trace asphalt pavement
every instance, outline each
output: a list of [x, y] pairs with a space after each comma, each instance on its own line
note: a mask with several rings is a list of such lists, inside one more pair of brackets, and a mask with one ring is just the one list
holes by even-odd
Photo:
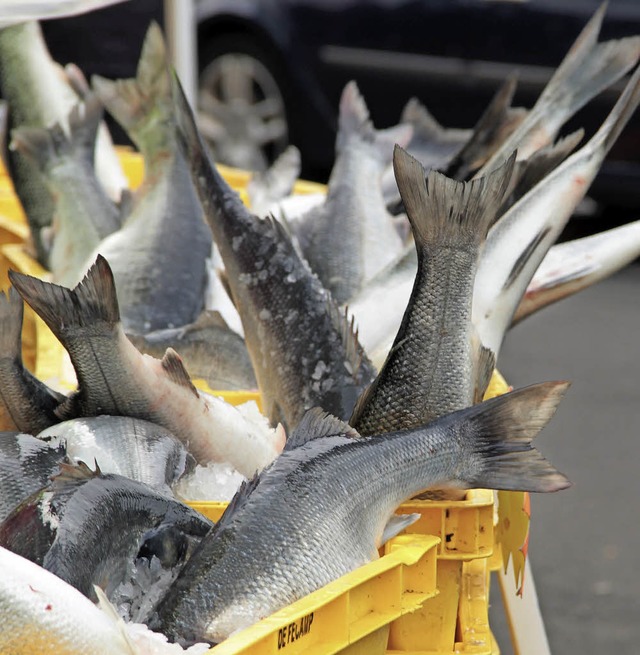
[[[640, 653], [640, 429], [640, 264], [636, 263], [606, 281], [531, 316], [509, 333], [498, 367], [511, 384], [518, 387], [546, 380], [567, 379], [573, 383], [555, 416], [537, 440], [539, 449], [574, 483], [570, 489], [554, 494], [538, 494], [533, 497], [529, 556], [552, 653], [567, 655]], [[513, 653], [497, 593], [492, 593], [490, 621], [504, 655]]]

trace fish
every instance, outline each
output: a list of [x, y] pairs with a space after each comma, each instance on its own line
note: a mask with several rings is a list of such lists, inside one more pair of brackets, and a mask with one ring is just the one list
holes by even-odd
[[[35, 127], [44, 128], [58, 122], [66, 127], [67, 117], [78, 97], [69, 85], [61, 68], [51, 59], [38, 22], [30, 20], [25, 22], [0, 29], [0, 85], [2, 97], [10, 103], [10, 128], [23, 127]], [[47, 253], [40, 235], [41, 229], [51, 224], [53, 213], [53, 204], [50, 193], [37, 169], [23, 158], [19, 152], [9, 152], [10, 170], [16, 193], [24, 209], [30, 227], [34, 250], [39, 262], [46, 267], [47, 263]], [[109, 179], [118, 178], [122, 189], [127, 185], [118, 158], [112, 155], [107, 158], [117, 169], [109, 171]], [[98, 136], [95, 158], [98, 162], [105, 159], [103, 153], [114, 146], [102, 136]]]
[[180, 142], [192, 167], [192, 174], [210, 227], [224, 263], [229, 289], [242, 321], [245, 339], [261, 394], [263, 411], [273, 425], [282, 424], [287, 432], [292, 430], [308, 408], [318, 405], [341, 418], [348, 418], [358, 397], [376, 374], [358, 342], [350, 317], [341, 311], [329, 292], [300, 256], [282, 225], [272, 217], [262, 219], [251, 214], [218, 172], [208, 153], [195, 124], [192, 111], [177, 80], [174, 76], [174, 97]]
[[46, 653], [64, 653], [68, 655], [83, 655], [87, 653], [98, 655], [140, 655], [140, 651], [127, 638], [123, 623], [103, 611], [82, 594], [53, 574], [27, 559], [0, 546], [0, 647], [0, 652], [10, 655], [38, 655]]
[[0, 432], [0, 523], [6, 518], [13, 508], [29, 496], [46, 485], [51, 475], [57, 472], [66, 455], [66, 446], [63, 442], [40, 439], [28, 434], [13, 432]]
[[478, 267], [473, 295], [473, 322], [482, 343], [498, 356], [504, 336], [532, 278], [545, 255], [558, 238], [579, 202], [583, 199], [611, 147], [640, 103], [640, 69], [636, 69], [605, 121], [589, 141], [546, 176], [507, 211], [489, 231]]
[[8, 113], [9, 109], [8, 104], [5, 100], [0, 100], [0, 160], [5, 169], [8, 170], [9, 165], [7, 157], [7, 146], [8, 122], [9, 118]]
[[16, 430], [30, 434], [35, 434], [60, 421], [54, 412], [58, 407], [67, 397], [50, 388], [33, 375], [23, 364], [22, 353], [23, 300], [15, 289], [11, 288], [6, 292], [0, 292], [0, 430]]
[[350, 82], [343, 91], [340, 102], [338, 134], [336, 141], [336, 159], [329, 178], [326, 200], [323, 204], [300, 219], [296, 232], [301, 251], [311, 267], [338, 303], [345, 303], [370, 279], [402, 250], [403, 242], [387, 209], [382, 193], [381, 176], [390, 159], [394, 142], [406, 143], [411, 136], [411, 127], [400, 125], [385, 131], [375, 130], [369, 118], [369, 112], [355, 82]]
[[412, 427], [473, 404], [478, 380], [476, 372], [480, 359], [480, 349], [475, 342], [471, 314], [475, 274], [482, 244], [510, 187], [516, 153], [501, 167], [486, 178], [479, 178], [468, 183], [458, 182], [435, 171], [426, 172], [420, 162], [397, 146], [394, 152], [394, 167], [399, 188], [413, 232], [418, 260], [418, 268], [411, 296], [389, 355], [378, 375], [359, 400], [349, 421], [360, 434], [366, 435]]
[[193, 385], [178, 355], [169, 348], [161, 361], [141, 354], [125, 336], [119, 316], [118, 302], [112, 273], [106, 260], [99, 256], [81, 283], [72, 290], [11, 270], [9, 276], [13, 285], [25, 300], [45, 322], [69, 353], [79, 384], [77, 391], [70, 395], [55, 411], [60, 420], [101, 415], [128, 416], [149, 421], [164, 427], [180, 439], [199, 463], [214, 461], [228, 462], [243, 475], [250, 476], [273, 460], [283, 447], [285, 436], [282, 428], [271, 429], [267, 424], [248, 419], [242, 411], [219, 398], [199, 392]]
[[167, 348], [172, 348], [179, 354], [191, 379], [203, 379], [211, 389], [237, 390], [258, 388], [251, 362], [244, 339], [230, 328], [219, 313], [205, 310], [194, 323], [178, 328], [154, 331], [145, 335], [128, 335], [129, 339], [139, 351], [157, 358], [162, 358]]
[[211, 232], [203, 220], [203, 211], [192, 183], [188, 165], [176, 143], [168, 61], [165, 43], [159, 26], [154, 22], [147, 31], [138, 65], [136, 78], [113, 81], [94, 75], [92, 79], [92, 87], [108, 111], [127, 132], [143, 157], [145, 169], [143, 182], [134, 195], [129, 213], [121, 229], [103, 240], [86, 258], [85, 272], [100, 253], [108, 260], [115, 278], [125, 332], [143, 334], [156, 330], [181, 327], [195, 321], [204, 307], [207, 272], [206, 263], [212, 248]]
[[476, 175], [483, 175], [500, 163], [516, 149], [518, 153], [518, 159], [526, 159], [538, 149], [553, 142], [560, 129], [569, 118], [598, 94], [622, 77], [635, 66], [640, 56], [640, 37], [636, 36], [602, 42], [598, 42], [598, 37], [608, 2], [603, 2], [583, 29], [526, 117], [484, 164]]
[[[348, 302], [348, 309], [352, 314], [358, 330], [359, 341], [378, 371], [383, 365], [402, 322], [402, 318], [409, 302], [417, 273], [417, 254], [415, 244], [411, 243], [397, 259], [380, 272], [359, 292]], [[385, 311], [380, 313], [380, 307], [384, 307]]]
[[547, 424], [567, 387], [567, 382], [550, 382], [527, 387], [443, 417], [425, 426], [367, 437], [359, 436], [354, 428], [317, 408], [310, 410], [296, 428], [281, 456], [254, 480], [244, 484], [212, 531], [204, 538], [165, 595], [150, 614], [146, 624], [184, 646], [197, 640], [216, 643], [373, 559], [384, 539], [395, 535], [416, 517], [400, 521], [393, 515], [400, 503], [432, 486], [482, 487], [548, 492], [566, 488], [571, 483], [531, 446], [531, 440]]
[[291, 144], [281, 153], [266, 171], [253, 173], [246, 186], [246, 190], [252, 212], [257, 215], [263, 217], [269, 214], [273, 205], [292, 194], [294, 185], [299, 177], [301, 168], [301, 155], [299, 150]]
[[[85, 595], [95, 600], [93, 585], [101, 586], [108, 598], [126, 577], [127, 563], [136, 559], [150, 538], [153, 555], [163, 555], [162, 567], [174, 570], [182, 565], [194, 547], [211, 528], [213, 524], [201, 514], [167, 494], [159, 492], [142, 483], [114, 474], [103, 474], [98, 465], [94, 471], [82, 462], [77, 465], [61, 463], [60, 472], [52, 478], [51, 482], [21, 502], [0, 525], [0, 545], [38, 564], [53, 573]], [[175, 548], [152, 548], [158, 534], [167, 531], [175, 543]]]
[[523, 108], [513, 108], [511, 104], [517, 85], [517, 75], [510, 75], [498, 90], [471, 132], [470, 138], [462, 146], [448, 164], [444, 171], [447, 176], [460, 180], [466, 180], [485, 163], [522, 122], [527, 114], [527, 110]]
[[87, 258], [104, 238], [120, 229], [121, 225], [120, 210], [108, 197], [97, 179], [93, 165], [93, 155], [98, 126], [101, 120], [103, 109], [96, 95], [88, 95], [83, 103], [75, 104], [68, 117], [68, 137], [61, 123], [57, 123], [47, 128], [23, 127], [12, 130], [11, 148], [16, 150], [36, 165], [52, 195], [54, 207], [52, 225], [41, 230], [41, 239], [48, 252], [48, 267], [52, 274], [52, 279], [58, 283], [73, 286], [79, 281], [84, 273], [84, 265]]
[[97, 462], [104, 473], [115, 473], [144, 483], [155, 489], [168, 492], [181, 476], [194, 467], [193, 459], [188, 454], [185, 445], [166, 429], [150, 422], [129, 417], [111, 416], [98, 416], [61, 422], [39, 433], [38, 438], [65, 443], [67, 457], [72, 461]]
[[640, 221], [635, 221], [624, 225], [589, 236], [554, 245], [544, 258], [535, 273], [513, 317], [511, 327], [540, 309], [569, 296], [602, 280], [620, 270], [640, 256]]
[[[399, 123], [412, 125], [413, 131], [411, 139], [405, 149], [423, 164], [426, 169], [445, 169], [458, 152], [471, 137], [473, 131], [466, 129], [443, 127], [420, 101], [414, 97], [409, 100], [403, 109]], [[389, 166], [384, 172], [382, 180], [383, 194], [388, 205], [398, 200], [398, 191], [393, 172], [393, 167]]]

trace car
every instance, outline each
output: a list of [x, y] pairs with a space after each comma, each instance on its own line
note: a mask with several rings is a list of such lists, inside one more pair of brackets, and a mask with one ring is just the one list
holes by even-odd
[[[264, 169], [291, 142], [302, 152], [302, 177], [325, 182], [333, 164], [339, 97], [348, 80], [356, 80], [368, 106], [375, 126], [381, 128], [396, 124], [407, 101], [416, 96], [445, 127], [471, 128], [505, 78], [516, 70], [520, 79], [513, 103], [530, 108], [579, 33], [599, 5], [598, 0], [193, 0], [197, 29], [198, 82], [198, 120], [218, 161], [250, 169]], [[151, 19], [163, 21], [163, 3], [159, 0], [136, 0], [73, 18], [46, 22], [43, 29], [53, 56], [61, 62], [75, 61], [89, 74], [96, 73], [112, 78], [133, 76], [144, 33]], [[619, 137], [589, 193], [606, 205], [640, 208], [640, 111]], [[610, 0], [600, 36], [601, 40], [640, 34], [640, 4], [635, 0]], [[584, 126], [587, 136], [595, 131], [613, 105], [624, 84], [622, 80], [595, 98], [565, 126], [565, 133]]]
[[[472, 127], [505, 78], [515, 70], [519, 74], [515, 105], [531, 107], [578, 34], [599, 6], [598, 0], [261, 0], [201, 0], [197, 5], [199, 72], [199, 111], [201, 126], [219, 158], [243, 167], [261, 168], [291, 142], [302, 151], [304, 176], [325, 181], [333, 161], [337, 111], [341, 91], [349, 80], [356, 80], [367, 103], [376, 128], [397, 124], [404, 106], [415, 95], [445, 127]], [[640, 113], [634, 117], [613, 148], [590, 194], [603, 203], [640, 207]], [[635, 0], [611, 0], [599, 38], [607, 39], [640, 34], [640, 4]], [[582, 126], [591, 135], [609, 112], [625, 83], [621, 81], [589, 103], [567, 126], [567, 132]]]

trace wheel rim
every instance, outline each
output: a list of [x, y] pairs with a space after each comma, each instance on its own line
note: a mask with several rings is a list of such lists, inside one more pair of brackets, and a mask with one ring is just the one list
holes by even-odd
[[288, 144], [288, 131], [283, 99], [274, 77], [260, 61], [246, 54], [230, 53], [218, 57], [205, 68], [200, 77], [198, 97], [198, 115], [200, 129], [207, 140], [217, 161], [231, 165], [252, 170], [265, 170], [269, 164]]

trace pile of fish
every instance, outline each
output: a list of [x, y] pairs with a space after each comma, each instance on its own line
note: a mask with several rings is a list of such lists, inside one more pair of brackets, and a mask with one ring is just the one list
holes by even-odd
[[[85, 79], [75, 66], [60, 67], [50, 59], [36, 22], [0, 29], [0, 84], [9, 109], [8, 167], [31, 228], [31, 252], [51, 274], [46, 280], [11, 270], [11, 288], [0, 296], [0, 531], [0, 651], [15, 653], [48, 651], [138, 653], [207, 648], [376, 557], [380, 546], [418, 518], [393, 514], [401, 503], [424, 492], [459, 498], [471, 487], [548, 492], [567, 488], [569, 482], [531, 444], [553, 415], [569, 383], [548, 381], [483, 401], [508, 328], [531, 313], [614, 272], [640, 254], [640, 222], [576, 242], [554, 244], [640, 100], [640, 68], [633, 73], [600, 130], [577, 150], [582, 131], [556, 140], [564, 123], [593, 97], [632, 70], [640, 57], [640, 37], [598, 43], [604, 5], [587, 25], [532, 109], [510, 107], [517, 80], [507, 80], [473, 130], [443, 128], [413, 99], [394, 128], [375, 130], [355, 82], [346, 86], [340, 103], [336, 158], [326, 194], [304, 200], [289, 196], [299, 172], [299, 154], [292, 148], [248, 186], [252, 212], [230, 188], [211, 159], [167, 56], [160, 28], [151, 25], [134, 80]], [[21, 337], [25, 301], [65, 347], [78, 379], [72, 394], [51, 389], [23, 366]], [[211, 464], [224, 466], [244, 480], [215, 526], [184, 503], [184, 478]], [[144, 181], [134, 193], [128, 190], [101, 121], [104, 108], [125, 128], [144, 160]], [[259, 389], [264, 415], [253, 405], [235, 407], [194, 387], [194, 377], [203, 377], [212, 388]]]

